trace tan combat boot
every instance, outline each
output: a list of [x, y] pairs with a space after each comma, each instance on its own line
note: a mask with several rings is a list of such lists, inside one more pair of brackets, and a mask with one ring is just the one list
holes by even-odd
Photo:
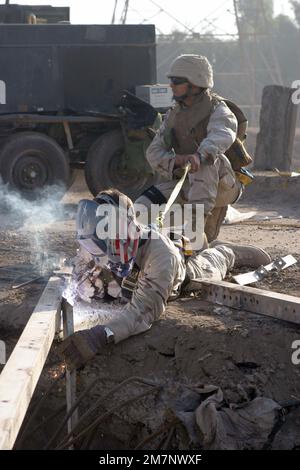
[[235, 262], [234, 267], [238, 268], [241, 267], [250, 267], [257, 268], [271, 263], [271, 257], [267, 252], [262, 249], [252, 245], [240, 245], [229, 242], [224, 242], [216, 240], [210, 244], [210, 248], [216, 248], [219, 246], [224, 246], [232, 249], [235, 255]]

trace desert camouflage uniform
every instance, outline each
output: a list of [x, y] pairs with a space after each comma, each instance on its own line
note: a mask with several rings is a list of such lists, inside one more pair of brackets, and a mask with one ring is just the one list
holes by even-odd
[[140, 269], [137, 286], [129, 303], [125, 305], [121, 315], [117, 316], [114, 320], [106, 324], [114, 334], [114, 339], [117, 343], [129, 337], [149, 330], [153, 322], [158, 319], [165, 310], [167, 302], [170, 296], [178, 291], [186, 277], [193, 279], [197, 278], [204, 279], [222, 280], [234, 264], [235, 256], [231, 249], [223, 246], [203, 251], [201, 254], [186, 258], [173, 242], [159, 233], [158, 239], [148, 239], [138, 252], [136, 263]]
[[[202, 164], [198, 172], [189, 175], [176, 202], [180, 204], [188, 203], [204, 205], [204, 213], [207, 218], [205, 231], [209, 241], [214, 240], [217, 236], [222, 221], [226, 214], [227, 206], [237, 199], [241, 190], [241, 184], [237, 179], [229, 161], [224, 154], [236, 139], [237, 127], [237, 119], [224, 102], [218, 97], [207, 91], [195, 99], [193, 106], [189, 107], [178, 104], [168, 112], [163, 124], [147, 150], [146, 157], [154, 171], [160, 175], [160, 182], [154, 186], [168, 199], [178, 180], [178, 170], [174, 170], [175, 158], [176, 154], [192, 154], [196, 152], [204, 156], [210, 155], [214, 161], [213, 165]], [[149, 207], [151, 203], [147, 196], [143, 195], [135, 202]]]

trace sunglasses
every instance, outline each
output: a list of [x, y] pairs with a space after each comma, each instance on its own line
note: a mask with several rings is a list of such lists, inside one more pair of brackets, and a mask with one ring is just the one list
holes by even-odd
[[186, 83], [188, 83], [188, 80], [186, 78], [180, 77], [169, 77], [170, 81], [173, 85], [180, 85]]

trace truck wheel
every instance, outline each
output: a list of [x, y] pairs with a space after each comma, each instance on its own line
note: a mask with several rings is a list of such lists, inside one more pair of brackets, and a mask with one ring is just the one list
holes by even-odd
[[141, 195], [143, 191], [152, 185], [154, 180], [154, 176], [147, 174], [142, 174], [137, 171], [132, 171], [122, 168], [122, 154], [124, 150], [124, 139], [120, 130], [116, 130], [105, 134], [98, 138], [91, 147], [88, 153], [85, 168], [85, 176], [87, 184], [92, 194], [95, 196], [101, 191], [110, 188], [116, 188], [134, 200]]
[[68, 159], [62, 148], [51, 138], [41, 133], [33, 132], [21, 132], [8, 138], [4, 143], [0, 151], [0, 174], [4, 182], [15, 188], [24, 194], [30, 196], [37, 190], [48, 185], [59, 184], [68, 187], [71, 177], [70, 167]]

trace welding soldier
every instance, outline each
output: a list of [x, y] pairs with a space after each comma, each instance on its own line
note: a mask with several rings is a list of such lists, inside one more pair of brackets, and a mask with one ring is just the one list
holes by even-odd
[[[226, 215], [227, 207], [238, 199], [242, 192], [243, 186], [238, 177], [242, 173], [236, 173], [225, 153], [237, 140], [237, 132], [242, 141], [245, 135], [247, 121], [241, 110], [231, 102], [243, 122], [237, 121], [236, 115], [232, 112], [224, 101], [211, 90], [214, 84], [212, 67], [206, 57], [197, 55], [182, 55], [174, 60], [167, 75], [170, 80], [175, 106], [169, 110], [161, 127], [148, 148], [146, 156], [148, 161], [152, 168], [160, 177], [159, 183], [147, 190], [136, 202], [148, 207], [152, 204], [163, 204], [167, 201], [177, 182], [181, 169], [188, 163], [192, 164], [189, 176], [176, 202], [180, 204], [204, 204], [205, 220], [205, 232], [207, 239], [203, 240], [203, 247], [217, 238], [222, 223]], [[252, 160], [239, 140], [238, 152], [247, 165]]]
[[[100, 193], [93, 201], [83, 200], [78, 204], [77, 225], [80, 246], [87, 250], [98, 264], [110, 270], [123, 281], [123, 285], [131, 290], [131, 300], [125, 305], [120, 314], [104, 325], [99, 325], [87, 330], [78, 331], [62, 342], [60, 352], [71, 369], [79, 368], [110, 343], [117, 343], [131, 336], [148, 331], [165, 310], [169, 297], [179, 293], [183, 285], [188, 289], [188, 282], [193, 279], [201, 279], [222, 280], [232, 267], [247, 266], [257, 267], [270, 263], [270, 257], [266, 252], [258, 248], [223, 243], [215, 241], [212, 248], [202, 251], [199, 255], [185, 256], [178, 239], [175, 245], [170, 239], [158, 232], [152, 227], [138, 224], [132, 202], [128, 197], [116, 190], [108, 190]], [[110, 208], [116, 210], [119, 221], [116, 232], [110, 231], [110, 225], [113, 225]], [[120, 230], [127, 229], [126, 237], [120, 238]], [[135, 286], [132, 282], [133, 270], [137, 272]]]

